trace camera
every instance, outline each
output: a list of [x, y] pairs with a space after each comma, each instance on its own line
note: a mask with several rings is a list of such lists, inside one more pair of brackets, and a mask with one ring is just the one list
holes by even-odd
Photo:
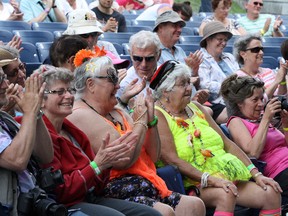
[[[274, 97], [277, 97], [278, 101], [282, 102], [281, 103], [281, 109], [283, 110], [287, 110], [288, 112], [288, 101], [286, 95], [278, 95]], [[278, 119], [280, 118], [280, 112], [277, 113], [276, 112], [274, 117]], [[265, 111], [266, 107], [270, 100], [266, 103], [266, 104], [264, 108]]]
[[57, 204], [54, 200], [49, 198], [44, 190], [41, 189], [37, 187], [34, 188], [27, 193], [20, 193], [19, 197], [18, 198], [18, 203], [17, 207], [18, 213], [19, 216], [67, 216], [68, 212], [65, 206], [61, 204]]
[[62, 175], [61, 170], [57, 170], [53, 172], [53, 167], [48, 167], [50, 168], [40, 170], [38, 176], [38, 182], [40, 187], [46, 191], [50, 191], [56, 187], [58, 185], [60, 185], [64, 183], [64, 180]]

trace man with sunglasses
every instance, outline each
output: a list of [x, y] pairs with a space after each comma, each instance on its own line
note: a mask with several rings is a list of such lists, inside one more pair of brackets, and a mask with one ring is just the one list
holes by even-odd
[[246, 0], [245, 4], [245, 8], [247, 12], [246, 16], [244, 16], [238, 19], [239, 24], [247, 31], [245, 32], [254, 33], [258, 33], [262, 36], [273, 37], [282, 37], [284, 36], [280, 29], [280, 27], [282, 24], [283, 20], [282, 20], [279, 15], [276, 19], [273, 15], [269, 14], [260, 14], [261, 10], [263, 7], [263, 0]]

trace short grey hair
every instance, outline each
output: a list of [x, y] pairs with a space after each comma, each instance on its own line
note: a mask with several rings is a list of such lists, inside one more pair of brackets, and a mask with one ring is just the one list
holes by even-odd
[[174, 68], [167, 77], [153, 93], [153, 97], [157, 100], [161, 98], [163, 94], [164, 91], [171, 91], [172, 89], [175, 85], [176, 79], [183, 76], [186, 77], [191, 77], [191, 75], [192, 71], [190, 67], [185, 64], [181, 63], [179, 64], [175, 64], [175, 66]]
[[77, 99], [82, 97], [83, 93], [86, 88], [86, 80], [89, 78], [94, 78], [95, 76], [99, 76], [101, 71], [110, 66], [114, 67], [112, 60], [108, 57], [107, 56], [103, 56], [101, 57], [93, 58], [88, 61], [84, 62], [81, 66], [77, 67], [74, 71], [74, 75], [75, 79], [74, 86], [76, 90], [76, 93], [75, 98]]
[[240, 54], [241, 51], [246, 51], [247, 48], [249, 44], [252, 40], [257, 40], [262, 41], [260, 36], [257, 34], [249, 34], [241, 36], [239, 38], [238, 37], [234, 43], [233, 53], [237, 62], [242, 65], [244, 64], [244, 60]]
[[154, 45], [156, 49], [156, 52], [158, 56], [160, 55], [161, 45], [160, 39], [159, 38], [157, 34], [150, 31], [147, 31], [143, 30], [131, 36], [129, 42], [129, 52], [131, 53], [133, 46], [139, 48], [143, 49], [152, 45]]

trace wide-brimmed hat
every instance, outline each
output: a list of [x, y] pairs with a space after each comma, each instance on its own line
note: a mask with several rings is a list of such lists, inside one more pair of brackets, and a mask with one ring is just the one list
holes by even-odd
[[225, 28], [225, 27], [221, 22], [217, 21], [212, 21], [208, 23], [207, 23], [204, 28], [203, 31], [203, 37], [201, 41], [200, 42], [200, 47], [206, 47], [207, 43], [206, 44], [206, 39], [211, 36], [215, 34], [222, 33], [228, 34], [227, 35], [229, 40], [233, 35], [233, 34]]
[[155, 26], [153, 30], [153, 32], [157, 31], [158, 27], [161, 23], [171, 22], [172, 23], [179, 23], [177, 22], [181, 23], [181, 27], [184, 27], [186, 24], [184, 20], [182, 19], [181, 18], [178, 13], [172, 10], [168, 10], [170, 11], [166, 11], [160, 14], [157, 18], [155, 22]]
[[82, 9], [78, 9], [72, 11], [68, 13], [68, 25], [67, 29], [62, 33], [65, 35], [76, 35], [93, 33], [94, 32], [103, 33], [102, 29], [100, 27], [101, 25], [97, 20], [96, 14], [93, 11], [89, 10]]
[[1, 47], [0, 48], [0, 67], [2, 67], [11, 63], [17, 60], [18, 59], [14, 57], [10, 52], [5, 49]]

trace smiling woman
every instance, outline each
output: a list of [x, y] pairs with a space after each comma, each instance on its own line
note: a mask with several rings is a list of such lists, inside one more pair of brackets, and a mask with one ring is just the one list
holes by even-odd
[[257, 35], [252, 34], [248, 34], [237, 39], [234, 44], [234, 48], [233, 52], [236, 59], [242, 67], [239, 71], [238, 69], [235, 73], [240, 76], [248, 76], [260, 79], [265, 83], [265, 90], [266, 96], [265, 94], [266, 99], [278, 94], [287, 94], [286, 79], [286, 69], [288, 66], [288, 62], [286, 61], [280, 64], [280, 68], [276, 74], [272, 69], [268, 68], [262, 68], [261, 65], [263, 62], [263, 57], [265, 49], [264, 49], [262, 44], [261, 37]]

